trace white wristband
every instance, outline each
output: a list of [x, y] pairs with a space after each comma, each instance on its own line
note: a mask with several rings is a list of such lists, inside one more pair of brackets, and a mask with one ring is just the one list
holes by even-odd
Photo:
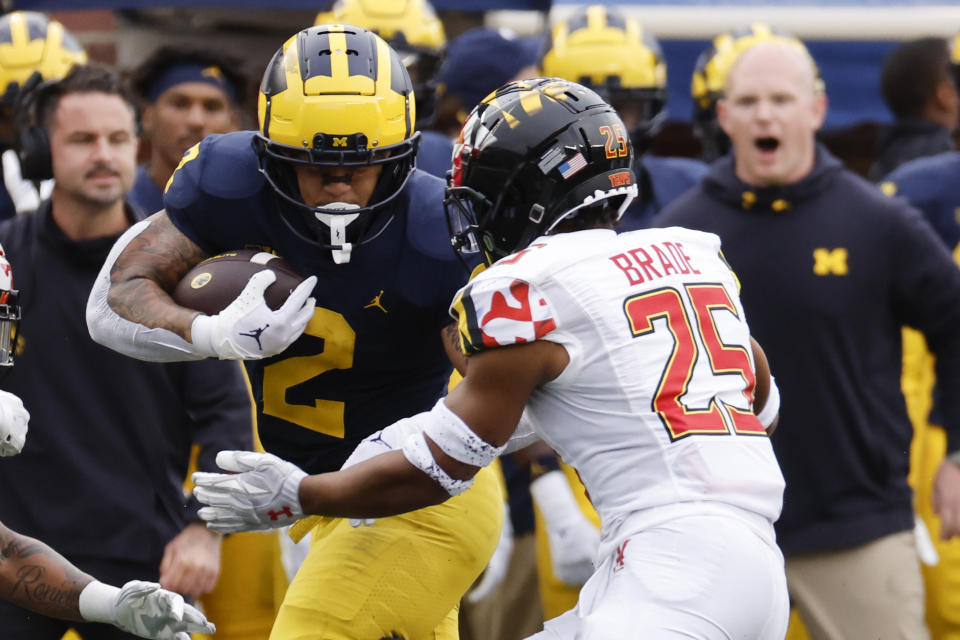
[[81, 616], [85, 621], [106, 623], [111, 624], [115, 622], [114, 617], [116, 602], [120, 589], [95, 580], [88, 584], [81, 592], [79, 598], [79, 611]]
[[757, 416], [758, 419], [764, 428], [768, 428], [779, 413], [780, 405], [780, 393], [773, 375], [771, 373], [769, 389], [766, 401], [763, 408]]
[[191, 325], [191, 341], [198, 353], [202, 353], [211, 356], [217, 355], [212, 343], [212, 318], [208, 315], [202, 314], [195, 317]]

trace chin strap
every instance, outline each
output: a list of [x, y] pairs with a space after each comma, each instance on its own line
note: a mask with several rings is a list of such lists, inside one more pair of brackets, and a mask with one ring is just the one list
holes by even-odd
[[[315, 218], [330, 228], [330, 244], [337, 248], [331, 249], [333, 259], [336, 264], [343, 264], [349, 262], [353, 244], [346, 241], [346, 227], [358, 218], [360, 214], [328, 214], [314, 211]], [[335, 202], [323, 206], [327, 210], [347, 211], [361, 208], [358, 205], [340, 202]]]

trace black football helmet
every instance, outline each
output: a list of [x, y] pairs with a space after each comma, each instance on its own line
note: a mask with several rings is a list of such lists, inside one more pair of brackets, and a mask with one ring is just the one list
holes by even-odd
[[589, 88], [557, 77], [510, 82], [486, 97], [469, 115], [454, 146], [453, 163], [446, 192], [445, 205], [452, 242], [459, 255], [481, 251], [488, 264], [528, 245], [535, 237], [551, 233], [561, 221], [573, 218], [586, 208], [593, 210], [596, 205], [614, 208], [618, 220], [638, 192], [631, 166], [632, 151], [629, 135], [615, 110]]

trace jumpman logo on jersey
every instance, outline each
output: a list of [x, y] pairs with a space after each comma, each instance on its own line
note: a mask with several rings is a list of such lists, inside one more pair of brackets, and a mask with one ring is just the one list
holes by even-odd
[[392, 446], [388, 442], [382, 438], [383, 430], [381, 430], [369, 437], [370, 443], [377, 442], [381, 444], [389, 450], [392, 450]]
[[373, 297], [371, 301], [362, 308], [372, 308], [370, 307], [378, 308], [386, 314], [388, 312], [382, 304], [381, 299], [384, 293], [382, 288], [377, 295]]
[[262, 350], [262, 346], [260, 338], [261, 334], [271, 325], [267, 324], [264, 327], [256, 329], [248, 333], [239, 333], [240, 336], [250, 337], [254, 338], [257, 342], [259, 350]]

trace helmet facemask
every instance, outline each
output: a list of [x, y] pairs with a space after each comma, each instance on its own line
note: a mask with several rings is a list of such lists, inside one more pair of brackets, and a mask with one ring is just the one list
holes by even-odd
[[[337, 264], [349, 262], [353, 248], [377, 238], [391, 222], [394, 215], [382, 215], [385, 208], [402, 190], [412, 172], [420, 135], [412, 131], [415, 116], [414, 97], [411, 81], [396, 52], [372, 32], [348, 25], [320, 25], [302, 31], [287, 41], [268, 66], [260, 90], [258, 110], [261, 131], [253, 143], [260, 159], [260, 172], [282, 201], [279, 213], [287, 226], [301, 239], [329, 251]], [[318, 181], [351, 183], [364, 168], [381, 167], [366, 203], [330, 202], [319, 206], [305, 200], [297, 175], [297, 166], [321, 169]], [[292, 211], [305, 224], [313, 238], [302, 235], [286, 217]]]
[[615, 208], [617, 221], [638, 193], [630, 165], [630, 145], [624, 138], [618, 148], [612, 132], [625, 130], [616, 113], [593, 92], [577, 84], [555, 79], [539, 79], [506, 85], [480, 103], [467, 120], [456, 145], [445, 205], [451, 240], [461, 258], [481, 250], [488, 265], [530, 244], [536, 237], [554, 232], [565, 221], [606, 200]]

